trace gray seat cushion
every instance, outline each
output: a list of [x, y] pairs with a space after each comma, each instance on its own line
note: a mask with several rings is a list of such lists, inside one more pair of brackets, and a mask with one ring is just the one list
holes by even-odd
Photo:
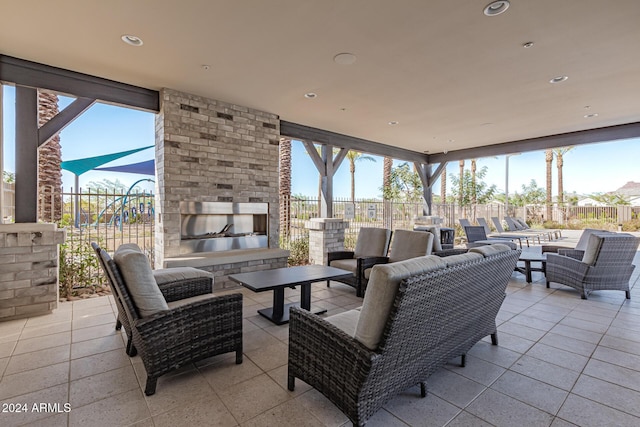
[[211, 293], [206, 293], [208, 294], [203, 294], [183, 299], [174, 301], [168, 303], [168, 308], [173, 309], [199, 301], [209, 299], [215, 297], [215, 295]]
[[[373, 350], [377, 348], [398, 289], [400, 282], [411, 275], [420, 274], [437, 269], [446, 267], [445, 261], [440, 257], [434, 255], [415, 258], [395, 263], [377, 265], [373, 267], [365, 295], [360, 315], [358, 320], [354, 337], [364, 345]], [[425, 235], [433, 236], [429, 233], [416, 232]]]
[[484, 256], [480, 253], [472, 252], [467, 253], [449, 256], [443, 258], [443, 260], [447, 266], [452, 266], [469, 262], [484, 258]]
[[208, 272], [191, 267], [172, 267], [172, 268], [153, 270], [153, 275], [158, 285], [160, 285], [183, 280], [195, 279], [204, 277], [213, 279], [213, 275]]
[[508, 245], [501, 243], [496, 244], [487, 245], [476, 247], [469, 249], [469, 253], [477, 253], [482, 255], [486, 257], [499, 253], [512, 250]]
[[119, 269], [131, 297], [141, 317], [147, 317], [164, 310], [168, 310], [169, 308], [159, 288], [153, 275], [149, 261], [143, 253], [129, 247], [119, 248], [114, 255], [114, 260]]

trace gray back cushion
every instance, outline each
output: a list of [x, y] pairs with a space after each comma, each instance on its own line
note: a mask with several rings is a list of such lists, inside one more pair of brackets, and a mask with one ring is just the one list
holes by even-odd
[[589, 265], [593, 265], [598, 257], [600, 250], [602, 246], [604, 233], [599, 233], [593, 232], [588, 235], [588, 242], [584, 251], [582, 262]]
[[432, 247], [432, 253], [442, 251], [441, 238], [441, 231], [439, 226], [428, 226], [424, 227], [432, 234], [435, 236], [434, 237]]
[[493, 244], [476, 247], [469, 249], [469, 253], [478, 253], [486, 257], [503, 252], [513, 250], [508, 246], [499, 242], [498, 244]]
[[396, 230], [393, 235], [393, 242], [389, 258], [389, 262], [392, 263], [431, 254], [434, 238], [433, 234], [420, 231]]
[[[404, 279], [412, 275], [421, 274], [437, 269], [447, 267], [442, 257], [431, 255], [388, 264], [380, 264], [373, 267], [368, 284], [361, 311], [355, 330], [355, 338], [370, 349], [377, 349], [400, 283]], [[426, 235], [433, 236], [429, 233], [418, 232]]]
[[114, 255], [114, 260], [119, 269], [131, 297], [141, 317], [147, 317], [164, 310], [168, 310], [169, 308], [156, 282], [148, 259], [144, 254], [129, 247], [124, 248], [119, 248]]
[[354, 253], [355, 258], [386, 256], [389, 245], [391, 234], [390, 230], [382, 228], [376, 228], [364, 227], [360, 229]]
[[589, 242], [589, 238], [591, 234], [596, 233], [601, 233], [606, 231], [604, 230], [586, 228], [583, 232], [580, 238], [575, 247], [575, 250], [578, 250], [585, 251]]

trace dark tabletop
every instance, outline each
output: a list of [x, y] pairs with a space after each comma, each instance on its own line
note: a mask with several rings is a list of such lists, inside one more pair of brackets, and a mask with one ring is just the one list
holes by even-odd
[[307, 265], [288, 268], [283, 268], [230, 275], [229, 278], [234, 281], [255, 292], [271, 290], [285, 286], [290, 286], [324, 280], [352, 274], [348, 271], [332, 267], [320, 265]]

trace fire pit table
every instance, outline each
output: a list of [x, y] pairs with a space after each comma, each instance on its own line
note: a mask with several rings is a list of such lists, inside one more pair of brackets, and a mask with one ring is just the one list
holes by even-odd
[[[289, 307], [298, 306], [309, 311], [311, 307], [311, 284], [315, 282], [324, 281], [352, 275], [349, 271], [322, 265], [306, 265], [294, 267], [229, 275], [230, 279], [255, 292], [273, 291], [273, 302], [272, 307], [258, 310], [260, 314], [278, 325], [289, 323]], [[301, 300], [299, 304], [294, 303], [284, 304], [284, 289], [301, 285]], [[317, 314], [322, 314], [328, 310], [323, 309], [313, 312]]]

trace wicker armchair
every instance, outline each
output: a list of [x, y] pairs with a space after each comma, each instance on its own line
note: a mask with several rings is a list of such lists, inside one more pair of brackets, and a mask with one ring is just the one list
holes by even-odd
[[[505, 296], [505, 289], [520, 253], [499, 245], [471, 249], [478, 252], [443, 258], [427, 256], [374, 267], [362, 309], [353, 310], [324, 319], [305, 310], [292, 308], [289, 327], [288, 389], [294, 391], [296, 377], [311, 385], [333, 402], [357, 426], [363, 425], [390, 399], [416, 384], [420, 384], [422, 398], [426, 395], [426, 382], [429, 376], [455, 357], [462, 356], [483, 337], [491, 335], [493, 344], [497, 344], [497, 332], [495, 319]], [[371, 321], [366, 327], [360, 324], [371, 320], [376, 313], [381, 313], [375, 323], [380, 335], [371, 332]], [[375, 297], [383, 295], [384, 304], [374, 302]], [[484, 252], [494, 252], [489, 256], [478, 255]]]
[[640, 242], [640, 238], [629, 234], [615, 233], [602, 233], [594, 232], [589, 235], [587, 246], [584, 251], [568, 250], [564, 251], [560, 250], [558, 254], [548, 253], [546, 265], [546, 285], [549, 289], [551, 281], [557, 283], [571, 287], [580, 291], [582, 299], [586, 299], [589, 293], [596, 290], [625, 290], [626, 298], [630, 300], [629, 281], [635, 267], [632, 263]]
[[[196, 295], [210, 293], [212, 288], [212, 281], [211, 274], [204, 271], [189, 267], [173, 267], [175, 268], [157, 269], [152, 271], [153, 276], [166, 301], [176, 301]], [[135, 356], [135, 350], [133, 346], [131, 327], [119, 295], [117, 287], [113, 282], [103, 259], [100, 255], [101, 248], [95, 243], [91, 243], [92, 247], [96, 253], [98, 259], [108, 281], [118, 309], [118, 316], [116, 322], [115, 329], [120, 330], [123, 326], [128, 339], [126, 349], [126, 353], [131, 356]], [[134, 243], [129, 243], [120, 245], [119, 249], [132, 249], [142, 252], [138, 245]]]
[[[378, 257], [382, 257], [386, 256], [388, 251], [392, 232], [388, 229], [382, 228], [376, 228], [364, 227], [359, 230], [355, 251], [338, 251], [328, 252], [328, 256], [327, 265], [350, 271], [354, 274], [350, 279], [340, 280], [342, 282], [354, 287], [358, 297], [362, 297], [365, 284], [364, 271], [373, 265], [370, 260], [365, 260], [365, 258]], [[326, 285], [329, 286], [329, 280]]]
[[[585, 228], [574, 248], [560, 245], [542, 245], [542, 253], [559, 253], [563, 255], [567, 255], [579, 259], [581, 259], [588, 242], [590, 235], [594, 233], [606, 233], [606, 230]], [[569, 251], [579, 251], [577, 252], [571, 252]]]
[[136, 293], [131, 293], [138, 285], [125, 280], [132, 266], [125, 267], [121, 261], [119, 266], [106, 252], [92, 243], [106, 271], [113, 289], [116, 302], [124, 314], [118, 316], [123, 326], [130, 328], [132, 341], [128, 354], [132, 356], [140, 353], [147, 375], [145, 395], [155, 394], [157, 379], [168, 372], [190, 363], [216, 355], [231, 352], [236, 352], [236, 363], [242, 363], [242, 294], [235, 294], [216, 296], [212, 295], [212, 281], [210, 277], [208, 287], [192, 282], [179, 286], [171, 286], [169, 291], [159, 292], [147, 261], [148, 272], [141, 263], [135, 274], [145, 276], [144, 283], [154, 285], [144, 290], [149, 294], [154, 291], [159, 294], [157, 298], [166, 308], [155, 309], [153, 314], [149, 312], [153, 297], [149, 296], [147, 300], [141, 300], [139, 288]]

